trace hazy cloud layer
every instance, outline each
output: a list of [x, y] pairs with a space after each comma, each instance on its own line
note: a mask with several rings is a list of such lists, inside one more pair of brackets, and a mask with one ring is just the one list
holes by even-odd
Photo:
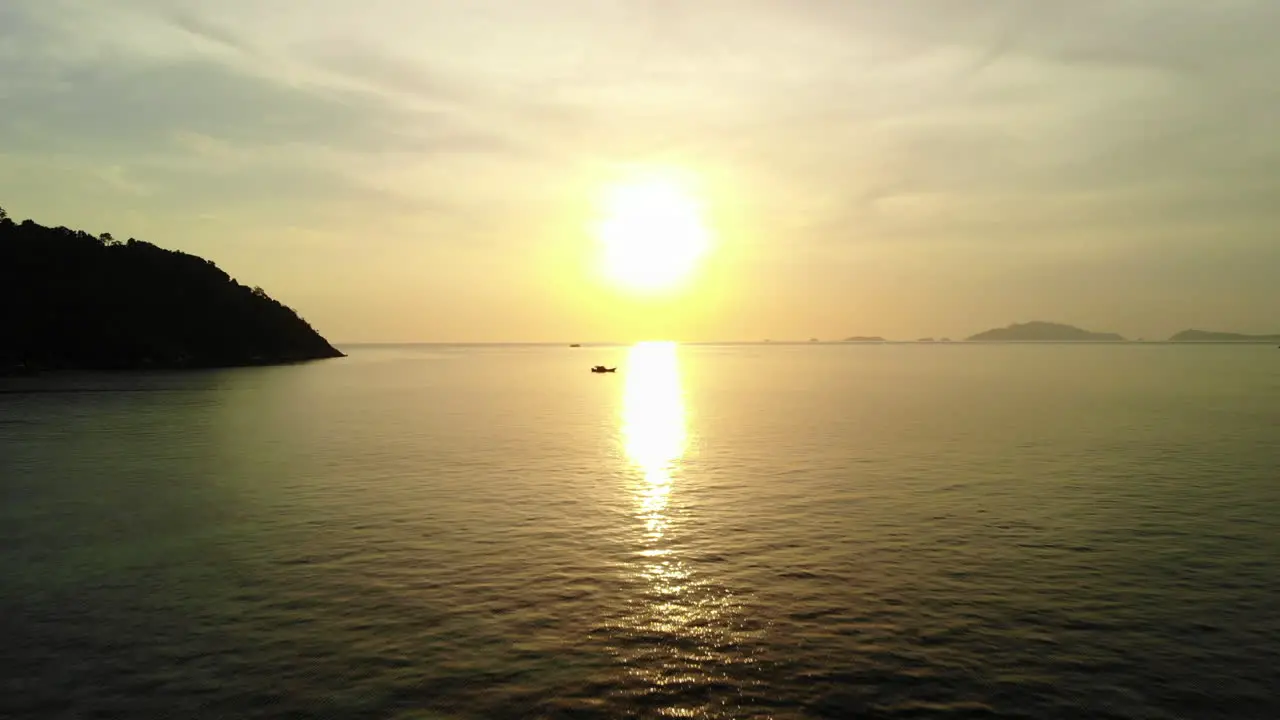
[[0, 199], [15, 215], [136, 235], [210, 256], [246, 281], [267, 286], [338, 339], [551, 339], [613, 332], [608, 319], [579, 311], [571, 264], [590, 247], [579, 235], [590, 196], [615, 163], [673, 163], [700, 173], [722, 232], [716, 277], [723, 298], [670, 327], [725, 336], [958, 335], [1034, 315], [1145, 336], [1167, 334], [1189, 323], [1269, 332], [1280, 300], [1280, 136], [1272, 128], [1279, 118], [1280, 2], [1238, 0], [1045, 0], [797, 1], [544, 0], [540, 3], [347, 0], [11, 0], [0, 6]]

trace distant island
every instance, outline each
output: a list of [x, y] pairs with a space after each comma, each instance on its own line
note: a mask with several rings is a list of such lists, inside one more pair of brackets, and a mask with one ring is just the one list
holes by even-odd
[[885, 342], [885, 338], [877, 336], [852, 336], [844, 339], [843, 342]]
[[122, 243], [106, 233], [97, 236], [63, 227], [44, 227], [30, 220], [15, 224], [0, 208], [0, 300], [10, 321], [0, 334], [0, 374], [69, 369], [99, 370], [192, 368], [275, 364], [343, 356], [291, 309], [268, 296], [261, 288], [242, 286], [208, 260], [132, 239]]
[[1169, 342], [1216, 342], [1267, 343], [1280, 343], [1280, 334], [1260, 335], [1254, 335], [1224, 332], [1205, 331], [1192, 329], [1179, 332], [1170, 338]]
[[1109, 333], [1090, 332], [1070, 325], [1050, 322], [1032, 321], [1032, 322], [1012, 324], [1004, 328], [993, 329], [971, 336], [966, 340], [976, 342], [1124, 342], [1125, 338], [1117, 334]]

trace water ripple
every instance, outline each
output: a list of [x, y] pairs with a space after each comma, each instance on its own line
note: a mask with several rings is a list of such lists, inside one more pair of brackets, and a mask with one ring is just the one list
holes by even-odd
[[1273, 466], [1280, 453], [1280, 369], [1237, 347], [1155, 355], [1132, 348], [961, 348], [943, 355], [913, 347], [693, 348], [654, 344], [592, 352], [618, 376], [588, 376], [579, 354], [557, 349], [372, 349], [335, 363], [193, 374], [73, 379], [67, 387], [23, 387], [0, 400], [0, 664], [0, 714], [6, 717], [701, 718], [1274, 718], [1280, 681], [1280, 492]]

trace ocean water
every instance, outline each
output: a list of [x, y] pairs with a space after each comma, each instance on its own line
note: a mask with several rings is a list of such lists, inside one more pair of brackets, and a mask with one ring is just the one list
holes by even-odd
[[[1063, 345], [799, 345], [683, 346], [651, 344], [632, 347], [354, 347], [348, 358], [296, 366], [183, 373], [80, 375], [0, 380], [0, 716], [8, 718], [851, 718], [855, 717], [1280, 718], [1280, 355], [1273, 346]], [[619, 366], [617, 374], [589, 374], [596, 362]]]

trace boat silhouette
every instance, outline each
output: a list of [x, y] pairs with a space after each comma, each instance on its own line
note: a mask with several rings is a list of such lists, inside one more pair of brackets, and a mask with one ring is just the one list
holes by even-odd
[[616, 372], [617, 367], [606, 367], [602, 365], [598, 365], [591, 368], [591, 372], [596, 373], [611, 373]]

